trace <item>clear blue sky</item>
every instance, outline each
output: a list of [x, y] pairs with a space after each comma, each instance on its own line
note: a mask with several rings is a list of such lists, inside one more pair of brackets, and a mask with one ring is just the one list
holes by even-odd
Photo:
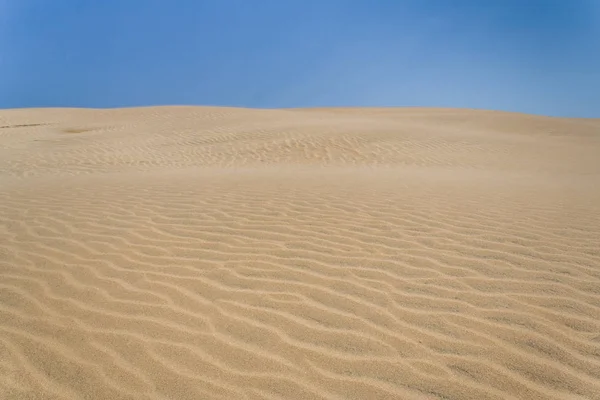
[[219, 105], [255, 107], [343, 106], [437, 106], [494, 109], [563, 116], [600, 117], [600, 0], [0, 0], [0, 108], [54, 106], [85, 107], [109, 107], [176, 104]]

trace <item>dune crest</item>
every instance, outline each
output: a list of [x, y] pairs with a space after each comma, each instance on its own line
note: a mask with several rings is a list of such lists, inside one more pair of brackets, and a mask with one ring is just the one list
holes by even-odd
[[600, 399], [600, 119], [565, 119], [486, 111], [442, 109], [299, 109], [261, 110], [209, 107], [149, 107], [126, 109], [29, 109], [0, 111], [0, 399]]

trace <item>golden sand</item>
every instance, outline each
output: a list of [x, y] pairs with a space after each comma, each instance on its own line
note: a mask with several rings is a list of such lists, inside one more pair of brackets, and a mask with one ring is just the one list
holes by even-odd
[[554, 118], [497, 112], [444, 109], [321, 109], [259, 110], [207, 107], [161, 107], [112, 110], [38, 109], [0, 111], [0, 399], [600, 399], [600, 120]]

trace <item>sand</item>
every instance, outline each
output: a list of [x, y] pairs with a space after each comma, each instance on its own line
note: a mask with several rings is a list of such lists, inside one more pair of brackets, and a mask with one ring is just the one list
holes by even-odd
[[151, 107], [126, 109], [33, 109], [0, 111], [0, 399], [600, 399], [600, 119], [563, 119], [499, 112], [446, 109], [308, 109], [262, 110], [208, 107]]

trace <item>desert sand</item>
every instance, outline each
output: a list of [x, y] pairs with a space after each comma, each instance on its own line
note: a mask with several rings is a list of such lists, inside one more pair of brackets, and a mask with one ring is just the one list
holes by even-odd
[[558, 118], [475, 110], [407, 108], [371, 109], [291, 109], [269, 110], [208, 107], [150, 107], [125, 109], [25, 109], [0, 111], [0, 399], [600, 399], [600, 120]]

